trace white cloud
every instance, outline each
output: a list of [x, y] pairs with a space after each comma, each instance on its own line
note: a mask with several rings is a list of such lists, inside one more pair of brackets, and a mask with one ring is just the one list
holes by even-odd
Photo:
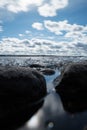
[[31, 34], [31, 31], [27, 30], [26, 29], [25, 34]]
[[16, 1], [12, 0], [8, 0], [10, 1], [4, 0], [0, 0], [0, 6], [2, 9], [5, 8], [9, 11], [14, 12], [12, 13], [17, 13], [22, 11], [25, 12], [29, 11], [30, 10], [32, 6], [40, 6], [42, 4], [43, 0], [14, 0]]
[[66, 20], [61, 22], [62, 21], [58, 22], [55, 22], [50, 20], [46, 20], [45, 22], [44, 20], [44, 25], [46, 29], [47, 29], [51, 32], [55, 33], [57, 35], [62, 35], [62, 30], [64, 29], [64, 25], [68, 22]]
[[68, 0], [50, 0], [48, 3], [46, 2], [41, 6], [38, 8], [38, 11], [40, 15], [46, 17], [50, 16], [50, 17], [58, 15], [57, 14], [57, 10], [59, 10], [66, 7], [68, 4]]
[[13, 54], [17, 55], [15, 54], [33, 55], [37, 54], [37, 55], [41, 54], [40, 55], [44, 54], [43, 55], [47, 54], [46, 55], [50, 54], [48, 55], [66, 55], [64, 54], [69, 55], [87, 55], [87, 45], [80, 42], [77, 43], [76, 41], [72, 42], [71, 40], [71, 42], [65, 41], [61, 41], [57, 42], [50, 40], [42, 39], [38, 39], [34, 38], [30, 40], [26, 39], [21, 40], [16, 38], [3, 38], [0, 42], [0, 54]]
[[84, 43], [82, 44], [87, 44], [87, 24], [86, 26], [82, 25], [74, 24], [70, 24], [67, 20], [61, 21], [55, 22], [57, 21], [46, 20], [45, 22], [44, 20], [44, 24], [45, 28], [56, 35], [58, 35], [62, 37], [64, 37], [68, 42], [68, 38], [69, 40], [70, 38], [73, 43], [74, 41], [78, 43], [79, 42]]
[[40, 15], [46, 17], [51, 16], [55, 16], [57, 14], [57, 10], [59, 10], [66, 7], [68, 4], [68, 0], [49, 0], [51, 1], [43, 0], [14, 0], [16, 1], [12, 0], [8, 0], [10, 1], [4, 0], [0, 0], [0, 8], [1, 10], [5, 10], [6, 13], [6, 10], [13, 13], [26, 12], [27, 12], [33, 9], [36, 9]]
[[44, 4], [44, 5], [38, 8], [38, 11], [40, 15], [46, 17], [51, 16], [49, 17], [56, 16], [56, 11], [57, 10], [53, 9], [52, 4], [51, 6], [48, 4]]
[[71, 24], [66, 20], [62, 21], [58, 21], [57, 23], [57, 21], [45, 20], [44, 23], [45, 28], [46, 28], [50, 31], [58, 35], [63, 34], [63, 32], [67, 33], [68, 32], [78, 32], [87, 33], [87, 26], [75, 24]]
[[23, 34], [19, 34], [19, 37], [23, 37], [25, 35]]
[[36, 22], [32, 24], [32, 27], [38, 30], [43, 30], [44, 28], [43, 29], [43, 24], [38, 22]]
[[28, 39], [21, 40], [16, 38], [3, 38], [1, 42], [0, 40], [0, 54], [25, 54], [26, 55], [28, 53], [32, 53], [30, 51], [31, 45], [32, 45]]

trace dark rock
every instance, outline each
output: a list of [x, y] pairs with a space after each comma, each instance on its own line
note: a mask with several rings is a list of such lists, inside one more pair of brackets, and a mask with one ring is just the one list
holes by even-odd
[[62, 74], [60, 74], [60, 75], [56, 77], [53, 81], [53, 85], [55, 86], [59, 86], [58, 85], [60, 82], [62, 78]]
[[87, 64], [79, 63], [75, 63], [73, 64], [68, 66], [65, 70], [60, 82], [59, 83], [56, 87], [56, 90], [57, 92], [60, 96], [63, 102], [64, 106], [64, 108], [70, 112], [74, 112], [81, 111], [85, 109], [87, 109]]
[[56, 64], [55, 64], [50, 63], [45, 66], [45, 67], [49, 69], [49, 68], [52, 69], [56, 68], [57, 67]]
[[42, 106], [43, 102], [43, 98], [46, 94], [46, 85], [44, 77], [38, 72], [34, 70], [29, 68], [19, 67], [18, 68], [14, 67], [9, 68], [1, 67], [0, 68], [0, 128], [4, 129], [6, 126], [6, 130], [11, 128], [12, 129], [21, 125], [27, 120]]
[[52, 69], [45, 69], [40, 71], [45, 75], [51, 75], [55, 74], [55, 71]]
[[[59, 94], [64, 108], [66, 112], [67, 110], [68, 113], [72, 113], [70, 114], [75, 113], [87, 111], [87, 96], [86, 95], [84, 96], [85, 95], [80, 96], [80, 95], [76, 97], [75, 95], [74, 99], [69, 98], [71, 99], [69, 99], [68, 95], [66, 98], [66, 95], [62, 93], [59, 92], [58, 94]], [[72, 96], [74, 96], [73, 94]], [[78, 95], [78, 94], [77, 93], [77, 95]]]
[[44, 66], [39, 64], [31, 64], [30, 67], [33, 68], [44, 68]]

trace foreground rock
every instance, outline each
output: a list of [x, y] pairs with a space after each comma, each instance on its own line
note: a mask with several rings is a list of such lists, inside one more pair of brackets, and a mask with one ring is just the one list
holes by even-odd
[[77, 63], [75, 64], [69, 65], [65, 70], [60, 82], [59, 83], [56, 87], [56, 90], [60, 96], [63, 102], [64, 107], [67, 111], [71, 112], [75, 112], [82, 111], [86, 109], [87, 109], [87, 64]]
[[46, 95], [46, 85], [44, 77], [39, 73], [36, 71], [29, 68], [18, 67], [18, 68], [13, 67], [9, 68], [1, 67], [0, 70], [0, 128], [5, 129], [4, 127], [6, 127], [6, 130], [9, 129], [13, 129], [21, 125], [28, 119], [42, 106], [43, 102], [42, 98]]

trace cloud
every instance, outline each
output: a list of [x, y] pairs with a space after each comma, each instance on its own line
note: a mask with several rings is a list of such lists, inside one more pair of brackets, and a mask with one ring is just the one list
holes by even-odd
[[59, 10], [66, 7], [68, 4], [68, 0], [50, 0], [48, 3], [46, 2], [41, 6], [38, 8], [38, 11], [40, 15], [46, 17], [50, 16], [50, 17], [58, 15], [57, 14], [57, 10]]
[[38, 13], [42, 16], [46, 17], [51, 16], [51, 17], [57, 15], [57, 10], [59, 10], [66, 7], [68, 4], [68, 0], [52, 0], [48, 1], [44, 0], [14, 0], [16, 1], [12, 0], [8, 0], [10, 1], [4, 0], [0, 0], [0, 10], [3, 10], [4, 13], [4, 10], [9, 12], [16, 13], [16, 14], [20, 12], [28, 12], [34, 9], [36, 9]]
[[72, 42], [76, 41], [77, 43], [80, 42], [84, 44], [87, 44], [87, 24], [86, 26], [82, 25], [75, 24], [71, 24], [66, 20], [62, 21], [58, 21], [57, 23], [57, 21], [45, 20], [44, 23], [44, 27], [48, 30], [56, 35], [61, 36], [63, 39], [63, 37], [68, 41], [69, 38]]
[[6, 1], [8, 0], [0, 0], [0, 6], [3, 10], [5, 8], [9, 11], [14, 12], [12, 13], [17, 13], [23, 11], [21, 12], [26, 12], [30, 10], [33, 6], [40, 6], [42, 4], [43, 0], [15, 0], [17, 1], [12, 0]]
[[65, 54], [70, 56], [71, 55], [86, 55], [87, 57], [87, 45], [79, 42], [77, 43], [76, 41], [72, 42], [71, 40], [71, 42], [65, 41], [61, 41], [57, 42], [52, 40], [41, 39], [37, 39], [35, 38], [28, 40], [30, 39], [25, 39], [21, 40], [17, 38], [12, 38], [8, 37], [10, 38], [3, 38], [0, 42], [0, 54], [11, 54], [15, 55], [18, 54], [22, 55], [20, 54], [25, 55], [53, 55], [51, 54], [56, 55], [65, 55]]
[[[36, 55], [34, 54], [41, 55], [53, 55], [51, 54], [58, 55], [65, 55], [63, 54], [70, 55], [87, 55], [87, 25], [70, 24], [67, 20], [61, 21], [56, 21], [46, 20], [42, 23], [38, 22], [33, 23], [32, 26], [34, 28], [38, 30], [44, 30], [46, 33], [46, 30], [50, 32], [49, 35], [45, 35], [40, 32], [41, 36], [40, 34], [39, 37], [35, 34], [34, 35], [31, 31], [27, 30], [22, 34], [21, 32], [19, 35], [20, 39], [15, 37], [11, 38], [10, 37], [1, 39], [0, 44], [0, 54], [13, 54]], [[0, 22], [0, 26], [2, 27], [2, 22]], [[28, 36], [32, 35], [32, 37], [31, 38]], [[25, 38], [27, 37], [31, 39], [29, 39]], [[35, 38], [32, 38], [33, 37]]]
[[67, 21], [66, 20], [58, 22], [53, 21], [49, 20], [45, 20], [47, 21], [44, 21], [44, 25], [46, 29], [47, 29], [51, 32], [55, 33], [57, 35], [62, 35], [63, 33], [62, 32], [65, 28], [64, 27], [67, 23]]
[[43, 24], [38, 22], [36, 22], [32, 24], [32, 27], [38, 30], [43, 30], [44, 28], [43, 29]]
[[10, 38], [3, 38], [0, 42], [0, 54], [25, 54], [26, 56], [27, 53], [31, 53], [31, 49], [29, 49], [33, 47], [33, 44], [27, 39], [21, 40], [17, 38], [12, 38], [8, 37]]
[[26, 29], [25, 34], [31, 34], [31, 31], [27, 30]]
[[[76, 44], [75, 45], [79, 43], [80, 42], [81, 44], [82, 42], [84, 47], [84, 43], [86, 46], [87, 44], [87, 25], [86, 25], [70, 24], [67, 20], [61, 21], [56, 22], [58, 21], [56, 21], [46, 20], [42, 23], [40, 23], [41, 27], [44, 27], [45, 32], [46, 30], [50, 32], [51, 33], [53, 33], [53, 37], [52, 38], [48, 36], [48, 37], [45, 38], [50, 40], [51, 40], [51, 39], [55, 41], [66, 42], [70, 42], [71, 46], [73, 45], [72, 43]], [[33, 27], [40, 30], [40, 28], [38, 28], [38, 24], [34, 23], [33, 24], [34, 25]], [[69, 48], [71, 48], [70, 45]], [[51, 35], [52, 37], [52, 34]]]
[[45, 20], [44, 23], [45, 28], [46, 28], [50, 31], [56, 34], [57, 35], [63, 34], [63, 32], [67, 32], [65, 33], [70, 32], [79, 32], [80, 31], [84, 33], [87, 32], [87, 26], [80, 25], [76, 24], [69, 24], [67, 20], [62, 21], [58, 21], [57, 23], [57, 21]]
[[24, 37], [24, 34], [19, 34], [19, 37]]

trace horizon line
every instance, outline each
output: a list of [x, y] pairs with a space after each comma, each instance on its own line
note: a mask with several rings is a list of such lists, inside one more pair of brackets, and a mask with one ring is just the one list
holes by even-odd
[[9, 55], [3, 54], [1, 55], [0, 53], [0, 56], [5, 57], [3, 56], [8, 57], [8, 56], [11, 57], [35, 57], [40, 56], [38, 57], [42, 56], [51, 57], [49, 56], [55, 57], [59, 57], [57, 56], [64, 57], [87, 57], [85, 54], [85, 56], [83, 55], [65, 55], [67, 56], [63, 55], [23, 55], [19, 54], [17, 55], [13, 55], [7, 54]]

